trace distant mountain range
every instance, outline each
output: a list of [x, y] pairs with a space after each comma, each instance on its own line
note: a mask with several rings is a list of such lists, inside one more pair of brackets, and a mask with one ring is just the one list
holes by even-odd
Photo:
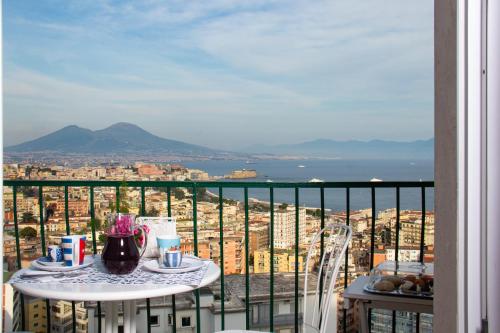
[[426, 140], [420, 140], [405, 142], [379, 140], [363, 141], [354, 140], [344, 141], [321, 139], [295, 144], [269, 145], [255, 145], [246, 148], [242, 150], [249, 153], [262, 153], [278, 155], [286, 155], [312, 157], [352, 159], [434, 159], [434, 138]]
[[8, 154], [39, 153], [52, 152], [64, 154], [78, 154], [96, 156], [119, 154], [125, 156], [129, 154], [149, 156], [153, 155], [157, 156], [162, 155], [167, 156], [203, 158], [279, 158], [290, 157], [361, 159], [433, 159], [434, 149], [434, 139], [403, 142], [376, 140], [368, 141], [339, 141], [322, 139], [295, 144], [271, 145], [256, 145], [245, 148], [241, 153], [218, 150], [174, 140], [162, 138], [152, 134], [136, 125], [121, 122], [101, 130], [94, 131], [73, 125], [63, 128], [40, 138], [5, 148], [4, 152]]
[[4, 152], [14, 152], [18, 153], [29, 152], [38, 152], [49, 151], [62, 153], [85, 154], [124, 154], [128, 153], [141, 154], [153, 153], [158, 154], [180, 155], [195, 156], [211, 156], [219, 154], [224, 152], [201, 146], [174, 140], [167, 139], [156, 136], [133, 124], [121, 122], [113, 125], [104, 129], [94, 131], [73, 125], [65, 127], [59, 130], [34, 140], [5, 148]]

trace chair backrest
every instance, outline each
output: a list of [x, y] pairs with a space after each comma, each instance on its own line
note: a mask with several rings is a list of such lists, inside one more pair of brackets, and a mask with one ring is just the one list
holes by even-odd
[[[329, 224], [314, 236], [307, 255], [304, 284], [303, 309], [303, 332], [310, 332], [306, 329], [312, 329], [317, 332], [322, 333], [326, 332], [332, 296], [334, 293], [335, 284], [343, 258], [352, 236], [352, 231], [351, 227], [340, 224]], [[309, 266], [312, 257], [318, 250], [318, 244], [321, 240], [321, 235], [324, 235], [324, 251], [323, 255], [320, 259], [317, 275], [318, 277], [316, 285], [313, 303], [308, 312], [307, 300], [308, 288]]]

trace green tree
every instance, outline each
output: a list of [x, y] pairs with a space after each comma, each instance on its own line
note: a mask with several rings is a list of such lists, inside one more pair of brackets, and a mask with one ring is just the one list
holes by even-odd
[[121, 213], [128, 213], [129, 211], [128, 192], [128, 188], [127, 184], [125, 180], [123, 180], [120, 185], [119, 188], [119, 201], [120, 207], [117, 209], [115, 202], [115, 201], [110, 200], [109, 203], [109, 207], [111, 211], [115, 211]]
[[35, 188], [34, 188], [30, 186], [20, 186], [18, 189], [18, 191], [24, 195], [26, 197], [34, 197], [36, 194]]
[[34, 228], [30, 227], [26, 227], [22, 229], [19, 234], [21, 238], [33, 238], [37, 237], [37, 232]]
[[185, 198], [185, 193], [182, 189], [178, 188], [174, 188], [173, 191], [174, 196], [177, 200], [181, 200]]
[[95, 219], [91, 219], [91, 220], [88, 227], [92, 228], [92, 225], [96, 231], [101, 230], [102, 226], [102, 221], [100, 219], [94, 218]]
[[152, 207], [149, 211], [148, 210], [146, 215], [149, 216], [154, 217], [158, 217], [160, 213], [155, 207]]
[[283, 204], [279, 205], [279, 209], [282, 210], [286, 210], [288, 206], [288, 204], [286, 203], [281, 203]]
[[[203, 200], [206, 195], [207, 189], [203, 187], [197, 187], [196, 190], [196, 195], [198, 200]], [[192, 187], [190, 187], [187, 189], [190, 194], [193, 194], [193, 190]]]
[[124, 179], [121, 183], [120, 188], [120, 192], [119, 196], [120, 202], [119, 201], [120, 206], [118, 210], [118, 212], [123, 213], [129, 213], [129, 210], [130, 206], [128, 200], [128, 188], [127, 184], [125, 180]]
[[33, 213], [29, 212], [24, 212], [22, 216], [22, 222], [29, 222], [34, 221], [34, 218]]
[[101, 244], [104, 244], [106, 240], [106, 238], [107, 238], [105, 234], [99, 234], [98, 238], [98, 242]]

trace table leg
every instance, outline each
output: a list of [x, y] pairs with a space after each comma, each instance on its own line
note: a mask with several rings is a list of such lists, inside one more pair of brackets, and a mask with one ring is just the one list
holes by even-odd
[[117, 302], [112, 302], [112, 309], [113, 307], [112, 316], [112, 329], [113, 333], [118, 333], [118, 315], [119, 303]]
[[131, 331], [132, 333], [136, 333], [136, 302], [137, 301], [133, 300], [129, 302], [131, 302], [130, 320], [131, 326]]
[[136, 333], [136, 322], [135, 324], [136, 316], [136, 304], [134, 300], [127, 300], [129, 301], [124, 301], [124, 310], [123, 323], [124, 333]]
[[123, 323], [124, 333], [131, 333], [130, 317], [131, 313], [131, 305], [130, 301], [124, 301], [123, 321]]
[[358, 309], [360, 324], [360, 332], [363, 333], [369, 333], [368, 325], [368, 321], [367, 308], [366, 303], [361, 301], [358, 301]]
[[113, 324], [113, 302], [106, 302], [104, 303], [105, 311], [105, 332], [108, 333], [113, 333], [113, 328], [112, 330]]

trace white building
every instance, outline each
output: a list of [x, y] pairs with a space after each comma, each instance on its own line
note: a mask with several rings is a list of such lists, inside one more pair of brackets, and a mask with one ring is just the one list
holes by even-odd
[[[398, 260], [401, 261], [412, 261], [416, 262], [420, 260], [420, 250], [415, 248], [409, 247], [400, 247], [398, 252]], [[395, 259], [395, 250], [393, 247], [389, 247], [385, 249], [386, 255], [386, 260], [394, 261]]]
[[21, 326], [21, 312], [20, 293], [14, 290], [11, 284], [5, 283], [3, 285], [3, 308], [2, 315], [3, 319], [2, 332], [12, 332], [20, 330]]
[[[274, 216], [274, 248], [289, 249], [295, 247], [295, 237], [296, 223], [295, 208], [288, 208], [287, 209], [275, 211]], [[306, 238], [306, 209], [299, 209], [299, 244], [305, 244]]]
[[[51, 332], [56, 333], [64, 333], [72, 330], [73, 321], [72, 306], [72, 302], [62, 301], [51, 301]], [[88, 329], [87, 311], [84, 306], [84, 302], [76, 302], [75, 305], [76, 331], [78, 333], [86, 333]]]

